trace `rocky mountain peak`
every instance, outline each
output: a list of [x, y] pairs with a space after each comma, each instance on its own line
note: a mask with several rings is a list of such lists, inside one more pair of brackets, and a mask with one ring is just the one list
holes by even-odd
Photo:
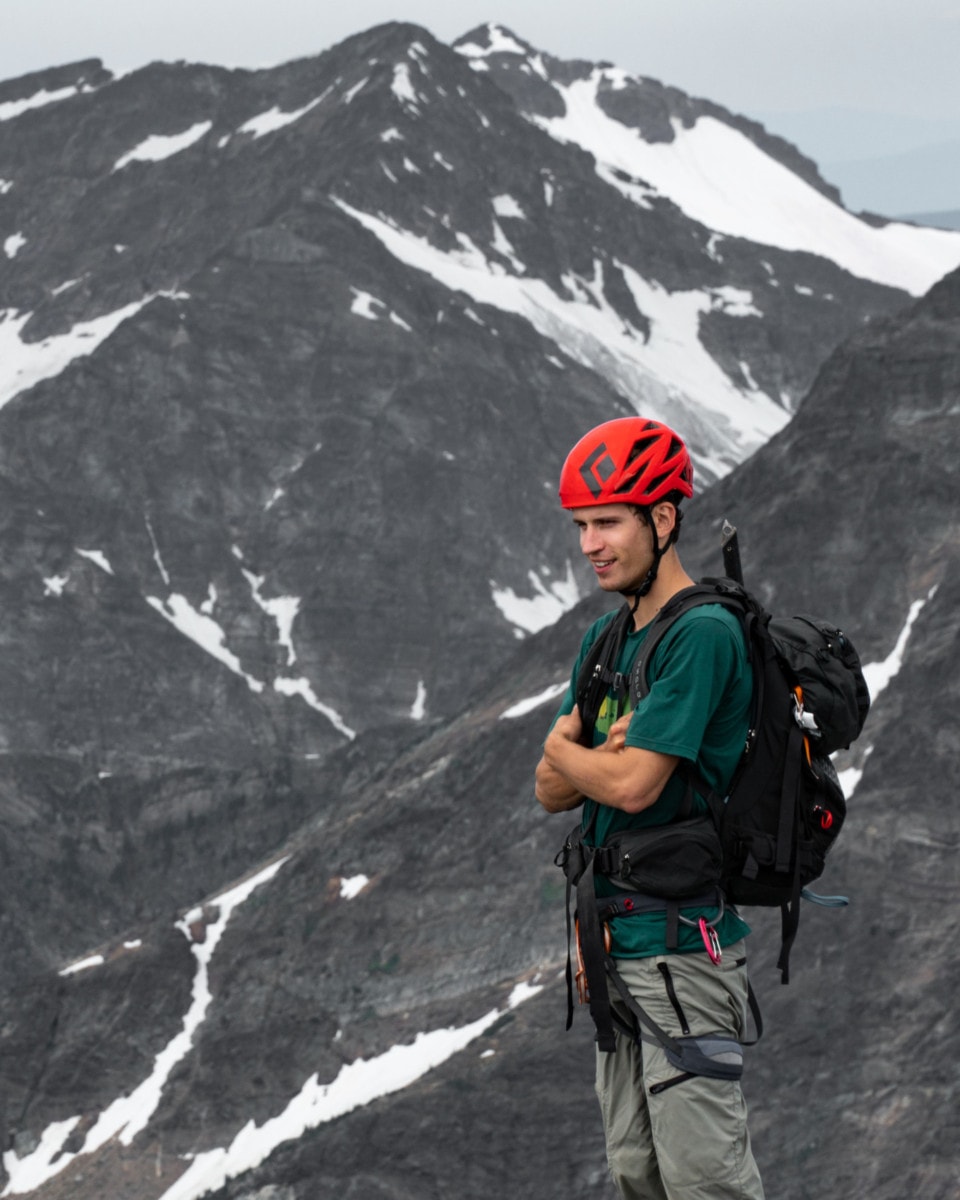
[[[583, 1138], [590, 1039], [577, 1042], [584, 1086], [571, 1086], [566, 1045], [559, 1048], [562, 895], [552, 858], [563, 832], [532, 805], [530, 771], [586, 621], [604, 608], [555, 500], [558, 468], [569, 446], [597, 421], [639, 411], [675, 424], [692, 446], [701, 492], [684, 527], [684, 563], [697, 574], [717, 569], [716, 531], [724, 515], [741, 526], [748, 577], [772, 606], [820, 609], [842, 622], [873, 667], [879, 695], [863, 742], [840, 765], [854, 785], [849, 831], [834, 865], [862, 901], [830, 927], [810, 918], [810, 955], [789, 995], [769, 1000], [771, 1034], [754, 1067], [770, 1191], [792, 1199], [813, 1169], [829, 1177], [842, 1141], [851, 1180], [865, 1172], [879, 1200], [936, 1190], [956, 1165], [942, 1150], [907, 1178], [931, 1095], [947, 1109], [946, 1043], [919, 1064], [883, 1033], [903, 1008], [936, 1029], [956, 972], [945, 954], [956, 828], [938, 790], [915, 780], [953, 778], [948, 721], [955, 696], [957, 274], [929, 287], [960, 261], [960, 235], [857, 221], [792, 153], [719, 107], [605, 65], [552, 60], [501, 26], [484, 26], [447, 47], [417, 26], [391, 22], [317, 55], [262, 72], [160, 62], [116, 80], [92, 61], [0, 84], [0, 945], [8, 981], [0, 1006], [0, 1118], [7, 1129], [4, 1169], [14, 1192], [72, 1187], [83, 1196], [316, 1195], [424, 1193], [427, 1174], [443, 1193], [556, 1194], [556, 1161], [578, 1189], [603, 1194], [602, 1148]], [[843, 1092], [809, 1114], [809, 1062], [840, 1069], [855, 1092], [863, 1157], [850, 1157]], [[385, 1077], [423, 1034], [438, 1072], [407, 1066], [393, 1098], [344, 1099], [358, 1073]], [[248, 1120], [287, 1136], [241, 1153]], [[544, 1139], [506, 1137], [533, 1110], [544, 1115]], [[460, 1123], [469, 1137], [413, 1139], [409, 1131]], [[759, 917], [757, 973], [772, 965]], [[923, 969], [902, 981], [918, 933]], [[910, 1104], [891, 1110], [890, 1098], [909, 1076]], [[529, 1087], [556, 1080], [535, 1106]]]

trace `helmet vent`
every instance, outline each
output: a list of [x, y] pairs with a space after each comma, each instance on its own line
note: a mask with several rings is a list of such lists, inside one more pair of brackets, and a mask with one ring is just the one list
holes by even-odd
[[653, 448], [658, 444], [659, 438], [655, 434], [647, 437], [639, 438], [634, 441], [624, 466], [628, 467], [634, 463], [639, 457], [649, 450]]

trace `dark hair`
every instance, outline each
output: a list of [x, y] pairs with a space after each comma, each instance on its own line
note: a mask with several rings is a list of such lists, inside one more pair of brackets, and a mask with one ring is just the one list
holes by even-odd
[[678, 489], [670, 492], [650, 506], [634, 504], [627, 505], [637, 517], [652, 527], [651, 509], [662, 503], [669, 503], [674, 507], [676, 516], [674, 528], [666, 548], [678, 542], [680, 534], [683, 515], [680, 505], [685, 496]]

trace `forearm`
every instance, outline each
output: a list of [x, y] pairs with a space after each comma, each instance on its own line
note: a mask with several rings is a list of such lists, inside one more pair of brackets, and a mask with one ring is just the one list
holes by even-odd
[[590, 749], [552, 732], [545, 743], [543, 761], [558, 776], [565, 781], [567, 787], [604, 805], [632, 813], [640, 812], [655, 803], [678, 762], [675, 757], [633, 747], [628, 747], [612, 752], [602, 748]]
[[571, 810], [581, 805], [584, 798], [584, 794], [568, 782], [564, 776], [547, 762], [545, 758], [541, 758], [536, 770], [535, 781], [535, 792], [536, 798], [546, 811], [553, 813]]

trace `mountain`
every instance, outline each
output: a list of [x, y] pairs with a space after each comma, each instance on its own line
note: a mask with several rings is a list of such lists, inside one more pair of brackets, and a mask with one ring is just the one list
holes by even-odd
[[850, 159], [825, 165], [824, 170], [840, 187], [846, 204], [850, 207], [888, 214], [919, 212], [946, 212], [956, 209], [960, 201], [960, 137], [899, 153], [874, 157]]
[[871, 111], [835, 105], [803, 110], [759, 110], [751, 115], [799, 147], [820, 165], [849, 159], [878, 157], [887, 154], [897, 154], [947, 141], [960, 134], [960, 118], [948, 112], [937, 118], [921, 117], [896, 111]]
[[839, 188], [846, 205], [852, 209], [916, 219], [919, 223], [943, 225], [943, 221], [935, 219], [957, 208], [960, 195], [956, 165], [960, 120], [946, 115], [938, 119], [921, 118], [893, 112], [870, 112], [837, 107], [790, 112], [764, 111], [755, 113], [757, 120], [791, 141], [816, 160], [824, 176]]
[[943, 229], [960, 229], [960, 209], [946, 211], [903, 214], [903, 219], [909, 220], [917, 224], [932, 226]]
[[[805, 917], [791, 987], [761, 992], [770, 1028], [749, 1067], [758, 1143], [771, 1194], [799, 1197], [810, 1173], [833, 1180], [842, 1143], [844, 1194], [948, 1196], [958, 1166], [943, 1128], [927, 1116], [948, 1101], [951, 1037], [941, 1002], [954, 982], [947, 929], [955, 832], [948, 807], [916, 778], [949, 779], [954, 652], [957, 273], [915, 298], [960, 261], [960, 235], [853, 218], [807, 158], [754, 123], [606, 65], [558, 62], [492, 25], [445, 47], [418, 26], [387, 24], [318, 56], [259, 73], [163, 63], [115, 80], [93, 61], [0, 84], [0, 434], [2, 641], [0, 831], [0, 1110], [8, 1194], [281, 1200], [357, 1196], [608, 1193], [584, 1022], [562, 1039], [563, 892], [552, 859], [564, 830], [531, 802], [531, 774], [551, 707], [587, 619], [602, 610], [555, 500], [556, 473], [569, 444], [595, 421], [637, 409], [672, 420], [690, 439], [703, 492], [684, 529], [684, 561], [697, 572], [716, 568], [715, 530], [723, 513], [741, 524], [746, 569], [777, 605], [815, 605], [842, 621], [887, 685], [845, 778], [860, 777], [832, 869], [856, 897], [850, 913]], [[756, 979], [771, 975], [775, 939], [757, 919]], [[917, 1057], [906, 1006], [942, 1035]], [[828, 1095], [808, 1111], [811, 1060]]]

